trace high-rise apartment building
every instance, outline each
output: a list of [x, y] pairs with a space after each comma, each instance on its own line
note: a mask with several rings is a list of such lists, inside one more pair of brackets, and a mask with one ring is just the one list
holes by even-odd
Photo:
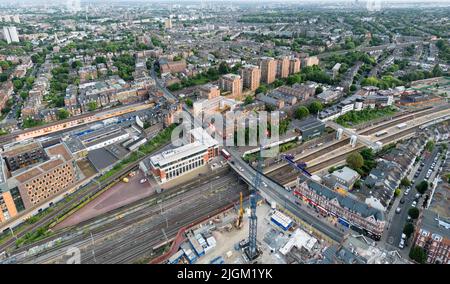
[[261, 70], [261, 81], [265, 83], [270, 84], [274, 82], [276, 78], [277, 65], [277, 61], [273, 58], [269, 57], [262, 57], [261, 60], [260, 66]]
[[199, 95], [201, 98], [212, 99], [220, 96], [220, 90], [218, 86], [209, 83], [199, 87]]
[[289, 73], [290, 75], [295, 74], [300, 72], [301, 68], [301, 63], [300, 59], [296, 58], [291, 58], [289, 62]]
[[254, 65], [245, 65], [241, 70], [241, 75], [243, 82], [243, 87], [248, 89], [252, 91], [254, 91], [259, 87], [261, 78], [261, 71], [259, 67]]
[[289, 66], [290, 62], [288, 57], [286, 56], [284, 56], [277, 59], [277, 70], [276, 77], [281, 78], [287, 78], [289, 75]]
[[171, 18], [167, 18], [169, 19], [165, 19], [165, 28], [168, 29], [172, 29], [172, 22]]
[[227, 92], [231, 92], [231, 96], [235, 98], [240, 97], [242, 94], [242, 81], [241, 76], [234, 74], [226, 74], [221, 77], [220, 82], [220, 88], [225, 91]]
[[319, 65], [319, 58], [316, 56], [310, 56], [312, 57], [307, 57], [303, 59], [302, 60], [301, 66], [307, 67], [310, 66]]

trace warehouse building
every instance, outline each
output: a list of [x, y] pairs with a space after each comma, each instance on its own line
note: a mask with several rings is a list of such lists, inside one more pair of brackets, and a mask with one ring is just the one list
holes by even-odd
[[321, 136], [325, 130], [325, 123], [313, 117], [310, 117], [300, 121], [294, 122], [295, 129], [299, 132], [300, 132], [303, 139], [306, 140], [316, 137]]

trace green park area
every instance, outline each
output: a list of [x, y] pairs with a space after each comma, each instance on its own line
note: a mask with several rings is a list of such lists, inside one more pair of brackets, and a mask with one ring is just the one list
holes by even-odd
[[386, 108], [366, 109], [359, 111], [351, 111], [343, 115], [336, 119], [337, 123], [345, 127], [349, 127], [357, 125], [366, 122], [377, 119], [382, 117], [391, 116], [396, 113], [397, 110], [391, 107]]

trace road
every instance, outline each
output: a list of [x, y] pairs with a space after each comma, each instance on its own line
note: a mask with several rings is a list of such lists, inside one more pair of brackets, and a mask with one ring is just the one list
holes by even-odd
[[[335, 241], [340, 242], [344, 234], [336, 228], [330, 226], [309, 213], [296, 203], [297, 198], [290, 192], [286, 191], [283, 187], [264, 176], [262, 176], [262, 180], [263, 184], [259, 190], [260, 195], [268, 201], [270, 202], [274, 201], [281, 206], [288, 210], [298, 218], [309, 224], [316, 229], [329, 237]], [[232, 157], [232, 161], [236, 164], [231, 164], [239, 174], [249, 181], [253, 181], [256, 171], [249, 165], [241, 159], [239, 152], [231, 148], [227, 148]], [[244, 171], [240, 170], [241, 167]], [[264, 186], [265, 183], [268, 186]]]
[[[394, 215], [388, 226], [389, 226], [387, 238], [386, 242], [390, 245], [394, 246], [397, 250], [400, 241], [404, 226], [406, 224], [408, 215], [408, 211], [412, 206], [413, 201], [416, 201], [417, 203], [416, 207], [422, 210], [423, 198], [415, 198], [415, 195], [418, 193], [415, 186], [425, 179], [427, 173], [434, 161], [435, 157], [439, 155], [439, 148], [435, 146], [435, 148], [429, 157], [423, 161], [424, 165], [421, 171], [419, 168], [420, 163], [415, 167], [412, 173], [415, 182], [411, 185], [411, 189], [407, 196], [403, 194], [400, 198], [404, 200], [404, 204], [400, 204], [397, 206], [401, 208], [400, 213]], [[441, 160], [440, 159], [431, 176], [430, 181], [434, 178], [439, 167]], [[405, 248], [402, 250], [402, 254], [408, 255], [409, 250]], [[418, 177], [414, 178], [414, 173], [419, 172]], [[396, 210], [396, 208], [392, 208], [391, 210]]]

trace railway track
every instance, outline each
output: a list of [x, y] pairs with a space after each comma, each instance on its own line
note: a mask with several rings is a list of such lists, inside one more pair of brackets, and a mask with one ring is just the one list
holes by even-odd
[[[86, 229], [90, 227], [92, 228], [92, 224], [97, 224], [97, 222], [101, 222], [106, 219], [107, 220], [113, 218], [121, 218], [118, 216], [123, 216], [123, 212], [132, 212], [132, 214], [126, 215], [130, 218], [139, 217], [141, 213], [133, 212], [138, 209], [146, 206], [147, 207], [151, 206], [150, 202], [154, 199], [154, 195], [146, 198], [139, 200], [127, 205], [120, 207], [96, 217], [82, 222], [74, 226], [58, 230], [58, 232], [49, 237], [39, 241], [34, 242], [31, 244], [15, 249], [14, 252], [16, 254], [21, 252], [26, 251], [33, 247], [41, 245], [46, 243], [53, 239], [55, 239], [68, 233], [71, 229], [78, 228], [82, 230]], [[176, 189], [173, 188], [166, 191], [159, 196], [162, 200], [165, 196], [169, 196], [174, 193], [175, 190], [181, 190], [188, 189], [185, 194], [189, 193], [189, 189], [195, 186], [194, 184], [199, 182], [197, 181], [195, 182], [187, 183], [183, 185]], [[220, 175], [224, 173], [230, 173], [230, 169], [226, 169], [217, 172], [216, 175]], [[223, 180], [230, 181], [230, 178], [225, 177]], [[108, 227], [103, 225], [102, 229], [106, 230]], [[100, 232], [100, 231], [96, 229], [94, 230], [90, 229], [91, 231]], [[215, 179], [215, 176], [210, 177]], [[114, 228], [114, 225], [109, 227]], [[139, 220], [133, 220], [134, 222]]]
[[[90, 250], [86, 248], [90, 253], [83, 253], [82, 263], [108, 262], [115, 263], [135, 261], [143, 254], [148, 253], [155, 246], [165, 241], [164, 234], [161, 229], [168, 227], [165, 233], [168, 239], [174, 236], [180, 228], [193, 222], [228, 204], [236, 202], [239, 196], [239, 189], [244, 191], [246, 185], [238, 181], [231, 171], [228, 176], [222, 180], [212, 189], [208, 186], [203, 186], [200, 191], [194, 189], [182, 194], [181, 199], [177, 197], [163, 202], [163, 211], [169, 214], [166, 219], [165, 213], [161, 214], [161, 207], [157, 204], [142, 209], [120, 219], [113, 217], [111, 222], [100, 227], [89, 229], [89, 223], [84, 224], [78, 231], [84, 231], [89, 230], [97, 240], [118, 234], [121, 230], [127, 233], [124, 237], [120, 237], [113, 241], [107, 241], [95, 246], [95, 260]], [[90, 235], [81, 234], [61, 244], [38, 255], [29, 257], [19, 262], [32, 263], [38, 259], [38, 263], [52, 262], [64, 255], [66, 247], [74, 246], [87, 247], [91, 245]], [[209, 194], [215, 194], [220, 198], [210, 198]], [[123, 208], [124, 213], [130, 208]], [[91, 219], [90, 224], [96, 224]], [[226, 189], [220, 191], [221, 187]], [[60, 232], [66, 235], [67, 232]], [[142, 225], [137, 226], [140, 222]]]
[[437, 112], [444, 109], [448, 108], [449, 106], [448, 105], [442, 107], [423, 110], [395, 118], [391, 121], [375, 127], [361, 132], [358, 134], [365, 135], [370, 135], [378, 132], [384, 129], [389, 128], [408, 121], [415, 118], [417, 116], [423, 116]]
[[[139, 162], [146, 158], [142, 157], [135, 162], [128, 165], [114, 175], [111, 176], [104, 181], [100, 182], [100, 186], [97, 182], [91, 182], [86, 186], [76, 191], [62, 200], [63, 201], [69, 197], [73, 199], [64, 204], [62, 208], [58, 208], [58, 202], [53, 206], [57, 207], [50, 213], [44, 216], [33, 224], [29, 225], [23, 230], [15, 234], [16, 238], [20, 238], [24, 236], [28, 233], [32, 232], [38, 228], [48, 225], [55, 221], [58, 216], [62, 216], [68, 213], [73, 207], [101, 191], [105, 187], [115, 182], [119, 181], [126, 175], [138, 166]], [[15, 243], [16, 239], [11, 236], [9, 239], [4, 241], [0, 246], [0, 252], [5, 251], [11, 248]], [[166, 146], [165, 144], [158, 149], [154, 151], [157, 151]]]
[[[270, 178], [281, 184], [287, 184], [295, 180], [298, 176], [298, 172], [290, 166], [286, 165], [270, 173], [266, 174]], [[359, 146], [353, 150], [326, 160], [315, 165], [307, 168], [308, 171], [312, 173], [325, 169], [340, 162], [345, 161], [346, 157], [352, 153], [360, 151], [364, 146]], [[418, 130], [420, 126], [417, 126], [382, 139], [379, 140], [385, 145], [394, 141], [402, 138], [410, 134], [414, 133]], [[309, 156], [301, 157], [295, 160], [301, 160], [307, 162], [322, 155], [314, 155]], [[329, 152], [338, 148], [334, 147], [334, 148], [325, 152]]]

